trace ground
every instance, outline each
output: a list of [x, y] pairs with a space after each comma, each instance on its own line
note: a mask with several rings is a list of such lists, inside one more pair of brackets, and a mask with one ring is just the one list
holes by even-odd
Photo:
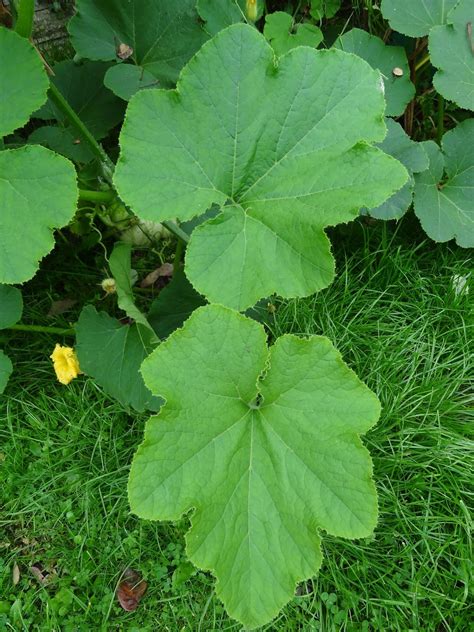
[[[379, 424], [364, 438], [374, 460], [374, 476], [379, 494], [380, 520], [372, 539], [351, 542], [331, 537], [324, 537], [324, 563], [317, 578], [298, 588], [297, 595], [266, 631], [467, 631], [469, 624], [467, 608], [472, 565], [468, 488], [472, 469], [468, 459], [474, 400], [472, 393], [474, 292], [456, 292], [456, 280], [473, 270], [468, 252], [453, 245], [436, 245], [424, 236], [410, 216], [397, 226], [357, 222], [332, 233], [339, 274], [333, 286], [308, 299], [277, 302], [269, 327], [271, 337], [287, 332], [300, 335], [327, 334], [348, 363], [377, 394], [384, 406]], [[127, 475], [132, 456], [142, 437], [145, 415], [130, 414], [109, 398], [85, 375], [65, 387], [54, 380], [49, 355], [59, 337], [18, 333], [7, 342], [16, 370], [0, 405], [0, 629], [60, 631], [105, 630], [175, 631], [239, 630], [213, 594], [213, 577], [200, 571], [181, 584], [180, 577], [187, 572], [184, 549], [187, 517], [178, 524], [155, 524], [139, 520], [129, 513], [126, 493]], [[150, 585], [135, 613], [122, 610], [113, 594], [126, 567], [138, 570]], [[26, 322], [42, 324], [53, 293], [45, 294], [34, 280], [25, 290]], [[69, 268], [55, 268], [60, 275], [76, 281], [92, 274], [96, 285], [103, 272], [69, 264]], [[57, 262], [54, 254], [43, 264], [49, 267], [48, 279]]]

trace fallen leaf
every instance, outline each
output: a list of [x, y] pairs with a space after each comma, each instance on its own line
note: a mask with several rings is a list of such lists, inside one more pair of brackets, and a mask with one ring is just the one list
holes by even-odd
[[163, 265], [149, 273], [140, 283], [140, 287], [144, 288], [149, 287], [155, 284], [157, 280], [161, 277], [171, 277], [173, 274], [173, 264], [169, 263], [164, 263]]
[[133, 48], [128, 45], [124, 43], [120, 43], [117, 48], [116, 53], [117, 51], [117, 55], [120, 59], [125, 60], [129, 58], [133, 53]]
[[49, 317], [51, 317], [62, 314], [69, 310], [77, 303], [77, 299], [67, 298], [53, 301], [47, 315]]
[[117, 588], [116, 593], [117, 598], [122, 608], [126, 611], [134, 611], [137, 607], [140, 601], [147, 589], [147, 582], [141, 579], [141, 575], [132, 569], [127, 568], [124, 572], [121, 580]]
[[38, 581], [39, 583], [43, 585], [47, 584], [48, 578], [49, 573], [45, 573], [38, 565], [34, 565], [29, 568], [31, 572]]
[[13, 567], [12, 576], [12, 581], [15, 586], [19, 583], [20, 577], [20, 571], [19, 567], [17, 563], [15, 563]]

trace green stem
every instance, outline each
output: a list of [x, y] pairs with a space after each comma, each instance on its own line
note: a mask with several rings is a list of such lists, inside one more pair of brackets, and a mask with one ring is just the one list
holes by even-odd
[[6, 329], [11, 330], [30, 332], [49, 333], [53, 334], [66, 335], [74, 335], [75, 333], [74, 328], [63, 328], [48, 326], [42, 326], [21, 324], [17, 324], [11, 326]]
[[174, 259], [173, 260], [173, 264], [176, 271], [177, 266], [181, 263], [184, 249], [184, 242], [180, 239], [177, 240], [177, 241]]
[[162, 225], [166, 228], [173, 234], [185, 243], [189, 243], [190, 238], [188, 234], [181, 229], [178, 225], [171, 221], [162, 221]]
[[116, 194], [113, 190], [107, 191], [101, 191], [91, 190], [79, 189], [79, 196], [82, 200], [100, 203], [107, 203], [112, 201], [116, 198]]
[[94, 137], [75, 112], [52, 81], [50, 81], [49, 91], [51, 99], [62, 113], [66, 116], [72, 125], [89, 146], [91, 150], [101, 163], [103, 174], [106, 180], [111, 184], [114, 167], [112, 162], [101, 146], [99, 145]]
[[429, 54], [426, 54], [415, 66], [415, 71], [417, 71], [427, 63], [430, 61], [430, 57]]
[[33, 28], [34, 12], [34, 7], [35, 3], [34, 0], [21, 0], [17, 8], [17, 17], [15, 25], [15, 31], [22, 37], [29, 39], [31, 36]]
[[440, 145], [444, 132], [444, 99], [439, 93], [438, 98], [438, 107], [437, 130], [437, 140]]

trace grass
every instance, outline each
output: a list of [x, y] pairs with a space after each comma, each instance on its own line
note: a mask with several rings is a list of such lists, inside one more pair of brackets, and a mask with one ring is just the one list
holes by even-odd
[[[379, 396], [384, 407], [380, 423], [364, 438], [374, 460], [381, 519], [372, 539], [352, 542], [330, 537], [324, 537], [324, 562], [319, 575], [307, 584], [266, 631], [466, 631], [469, 627], [468, 609], [469, 585], [472, 578], [472, 550], [469, 487], [473, 462], [469, 460], [474, 397], [469, 377], [473, 375], [473, 293], [456, 296], [452, 281], [454, 275], [466, 275], [473, 268], [466, 251], [415, 238], [409, 220], [396, 231], [354, 223], [353, 228], [334, 231], [339, 275], [333, 286], [309, 299], [279, 302], [270, 328], [272, 337], [288, 332], [304, 335], [313, 333], [329, 335], [349, 364]], [[0, 408], [0, 507], [0, 630], [138, 630], [188, 631], [240, 630], [213, 595], [213, 578], [200, 571], [180, 586], [176, 574], [185, 568], [184, 535], [188, 525], [186, 518], [176, 525], [147, 523], [130, 516], [125, 493], [128, 469], [133, 453], [141, 439], [146, 416], [130, 415], [84, 376], [65, 388], [53, 380], [48, 356], [56, 340], [44, 335], [15, 334], [7, 348], [17, 367]], [[126, 566], [140, 570], [150, 587], [135, 613], [121, 610], [113, 594]], [[27, 288], [28, 319], [35, 321], [44, 313], [44, 296], [33, 282]], [[49, 576], [44, 586], [30, 572], [33, 565]], [[21, 573], [17, 585], [11, 580], [15, 563]]]

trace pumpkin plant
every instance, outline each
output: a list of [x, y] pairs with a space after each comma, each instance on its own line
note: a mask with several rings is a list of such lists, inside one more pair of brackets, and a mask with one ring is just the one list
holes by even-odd
[[[270, 338], [258, 306], [272, 295], [284, 298], [308, 296], [330, 285], [336, 270], [326, 229], [355, 220], [360, 213], [383, 219], [400, 218], [412, 204], [427, 233], [438, 242], [455, 238], [460, 246], [474, 245], [473, 208], [469, 190], [472, 173], [472, 120], [444, 133], [443, 122], [436, 132], [442, 143], [414, 141], [392, 117], [400, 117], [417, 90], [406, 50], [357, 29], [339, 35], [329, 49], [325, 42], [324, 21], [337, 18], [340, 2], [313, 2], [298, 22], [287, 12], [266, 13], [263, 2], [186, 0], [182, 3], [79, 0], [69, 28], [77, 58], [46, 66], [31, 37], [33, 2], [21, 2], [14, 31], [0, 26], [0, 135], [4, 138], [0, 152], [0, 329], [35, 330], [76, 337], [76, 352], [60, 350], [74, 360], [74, 374], [86, 373], [126, 408], [156, 413], [147, 422], [144, 439], [132, 463], [128, 489], [131, 510], [146, 520], [176, 520], [190, 511], [191, 525], [186, 538], [189, 560], [216, 576], [216, 591], [230, 615], [251, 629], [269, 622], [293, 595], [296, 583], [314, 575], [322, 564], [321, 532], [347, 538], [369, 537], [377, 523], [377, 502], [370, 455], [359, 438], [377, 422], [381, 404], [347, 365], [325, 336]], [[54, 245], [55, 229], [65, 228], [105, 248], [110, 280], [102, 285], [117, 298], [118, 316], [86, 304], [70, 329], [20, 324], [22, 308], [20, 285], [32, 278]], [[454, 50], [467, 54], [458, 34], [470, 10], [464, 1], [420, 17], [412, 34], [407, 3], [385, 0], [381, 8], [394, 27], [419, 37], [429, 33], [436, 88], [463, 107], [473, 107], [469, 88], [452, 88], [455, 60], [438, 62], [436, 48], [445, 37]], [[132, 277], [133, 230], [143, 232], [142, 248], [167, 233], [176, 247], [173, 278], [154, 302], [138, 301]], [[0, 390], [4, 388], [13, 364], [0, 350]], [[112, 140], [126, 110], [117, 146]]]

